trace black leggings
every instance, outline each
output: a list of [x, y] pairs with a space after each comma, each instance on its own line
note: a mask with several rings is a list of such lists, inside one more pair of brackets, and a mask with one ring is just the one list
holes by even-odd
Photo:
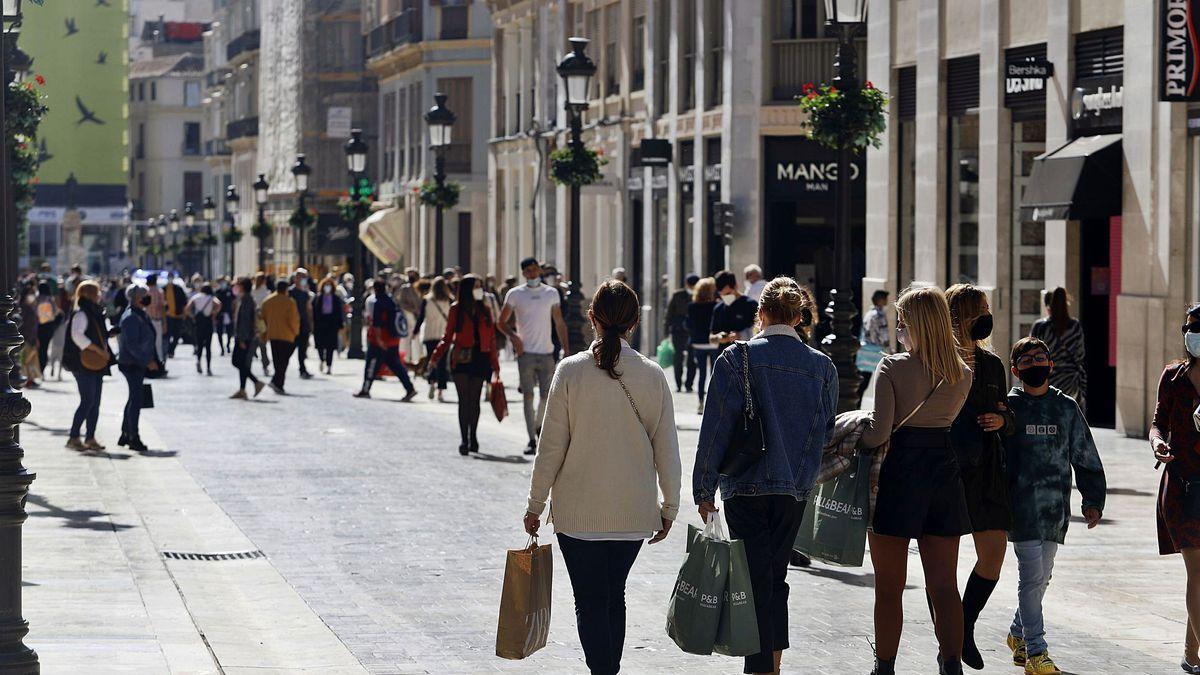
[[211, 370], [211, 362], [212, 356], [211, 345], [214, 328], [212, 318], [201, 315], [195, 318], [195, 352], [198, 366], [201, 362], [202, 356], [204, 357], [208, 369]]
[[476, 432], [480, 416], [482, 388], [486, 380], [483, 378], [464, 373], [457, 373], [453, 375], [453, 379], [458, 397], [458, 415], [462, 444], [469, 444], [477, 440]]
[[253, 374], [251, 369], [253, 361], [253, 354], [252, 345], [248, 348], [242, 348], [236, 341], [232, 353], [232, 363], [238, 368], [239, 376], [239, 390], [244, 391], [248, 380], [258, 383], [259, 381]]

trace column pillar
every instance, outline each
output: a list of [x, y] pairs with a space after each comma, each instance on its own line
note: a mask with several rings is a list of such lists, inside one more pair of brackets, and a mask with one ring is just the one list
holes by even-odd
[[979, 135], [978, 284], [989, 296], [992, 312], [998, 319], [994, 324], [993, 345], [1009, 345], [1012, 309], [1008, 293], [1010, 273], [1012, 220], [1011, 178], [1011, 116], [1004, 104], [1004, 46], [1007, 36], [1003, 34], [1005, 3], [1001, 0], [981, 0], [979, 20], [980, 53], [979, 70]]
[[[1046, 130], [1046, 151], [1058, 148], [1069, 140], [1071, 124], [1071, 99], [1074, 77], [1070, 3], [1047, 3], [1046, 13], [1047, 23], [1047, 59], [1054, 64], [1054, 76], [1047, 81]], [[1077, 298], [1079, 272], [1078, 223], [1057, 220], [1045, 222], [1045, 282], [1047, 288], [1064, 287]]]
[[946, 275], [946, 122], [942, 55], [941, 0], [919, 0], [917, 19], [917, 101], [916, 142], [914, 283], [937, 285], [944, 283]]
[[731, 269], [741, 271], [746, 265], [760, 263], [762, 254], [761, 234], [763, 227], [761, 214], [762, 158], [762, 139], [760, 133], [760, 111], [763, 101], [763, 50], [768, 41], [764, 40], [763, 3], [723, 2], [724, 21], [723, 84], [724, 99], [722, 120], [721, 201], [734, 204], [734, 240], [728, 263]]
[[867, 147], [866, 154], [866, 271], [859, 299], [862, 317], [869, 309], [871, 295], [877, 290], [887, 290], [892, 298], [896, 297], [898, 229], [897, 198], [898, 174], [898, 135], [891, 132], [899, 122], [897, 111], [897, 80], [893, 77], [891, 39], [893, 28], [891, 0], [871, 0], [868, 13], [868, 35], [874, 36], [867, 51], [864, 64], [866, 79], [885, 87], [891, 98], [887, 111], [887, 123], [881, 137], [880, 149]]

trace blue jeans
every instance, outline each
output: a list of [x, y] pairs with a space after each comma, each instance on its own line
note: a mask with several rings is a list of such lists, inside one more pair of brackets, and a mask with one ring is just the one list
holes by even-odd
[[86, 438], [94, 438], [99, 411], [103, 381], [101, 373], [85, 371], [81, 368], [74, 373], [80, 396], [80, 402], [75, 412], [69, 434], [71, 438], [79, 437], [81, 429], [86, 421]]
[[700, 402], [703, 403], [706, 395], [706, 386], [710, 370], [715, 367], [716, 360], [720, 355], [722, 350], [718, 349], [697, 349], [693, 348], [693, 357], [698, 375], [698, 394]]
[[129, 440], [140, 439], [139, 425], [140, 413], [143, 403], [143, 385], [147, 369], [123, 365], [120, 369], [126, 380], [128, 387], [128, 395], [122, 422], [122, 432]]
[[1047, 649], [1043, 620], [1042, 601], [1051, 577], [1058, 544], [1052, 541], [1031, 540], [1012, 543], [1018, 562], [1018, 607], [1010, 631], [1011, 635], [1024, 639], [1027, 653], [1033, 655], [1044, 653]]
[[571, 583], [574, 596], [577, 628], [586, 663], [592, 675], [612, 675], [619, 672], [625, 634], [626, 615], [625, 592], [627, 579], [633, 564], [643, 544], [641, 540], [619, 541], [592, 541], [577, 539], [566, 534], [556, 533]]

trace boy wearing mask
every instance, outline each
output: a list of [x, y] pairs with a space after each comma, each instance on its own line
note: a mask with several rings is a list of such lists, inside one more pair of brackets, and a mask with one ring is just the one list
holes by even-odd
[[1009, 537], [1018, 561], [1018, 607], [1007, 640], [1015, 665], [1023, 665], [1026, 675], [1054, 675], [1061, 672], [1049, 656], [1043, 625], [1042, 600], [1050, 579], [1058, 546], [1064, 543], [1070, 516], [1069, 502], [1073, 471], [1082, 499], [1082, 512], [1090, 530], [1100, 522], [1106, 496], [1106, 482], [1103, 467], [1085, 417], [1074, 400], [1047, 382], [1053, 365], [1047, 344], [1036, 338], [1024, 338], [1015, 344], [1011, 353], [1011, 371], [1022, 383], [1009, 391], [1008, 405], [1015, 417], [1014, 434], [1005, 439], [1010, 497], [1012, 501], [1013, 525]]

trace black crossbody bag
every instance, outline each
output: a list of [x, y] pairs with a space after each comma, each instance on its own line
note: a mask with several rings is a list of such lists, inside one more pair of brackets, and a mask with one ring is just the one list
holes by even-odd
[[728, 448], [719, 468], [719, 473], [728, 477], [741, 475], [759, 463], [767, 455], [761, 417], [754, 401], [750, 369], [748, 346], [746, 342], [738, 341], [735, 346], [742, 356], [742, 383], [744, 402], [743, 411], [733, 430]]

